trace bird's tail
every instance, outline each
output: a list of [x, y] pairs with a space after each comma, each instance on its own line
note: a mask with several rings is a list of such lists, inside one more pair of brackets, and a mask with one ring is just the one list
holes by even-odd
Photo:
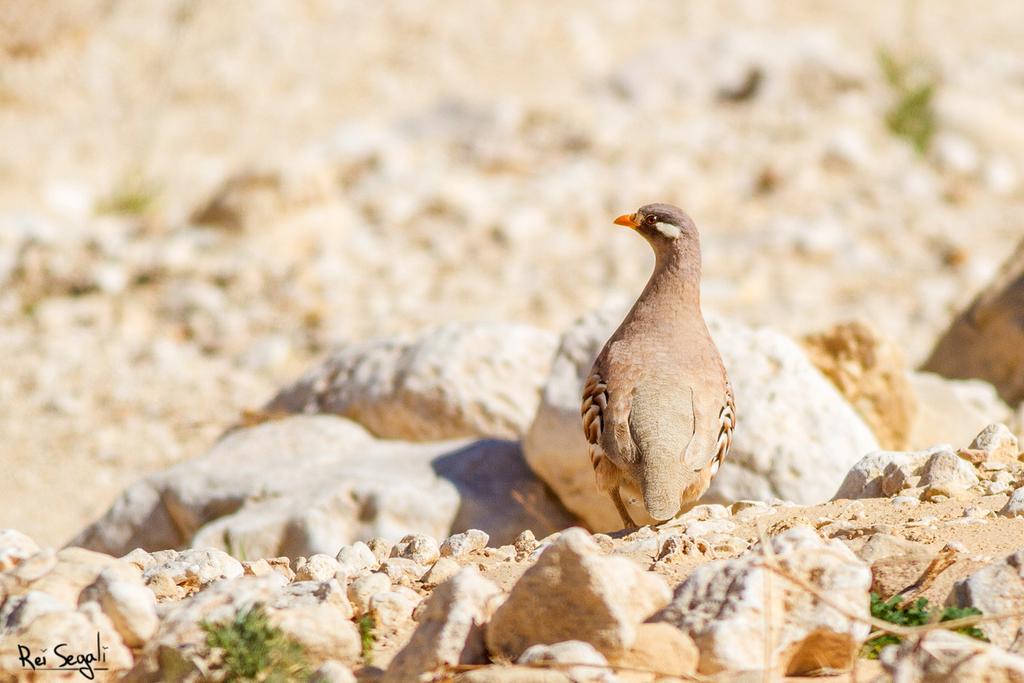
[[682, 473], [683, 465], [677, 453], [670, 449], [656, 449], [645, 454], [642, 471], [640, 473], [640, 486], [645, 506], [651, 517], [658, 521], [666, 521], [677, 515], [681, 507], [681, 493], [684, 485]]

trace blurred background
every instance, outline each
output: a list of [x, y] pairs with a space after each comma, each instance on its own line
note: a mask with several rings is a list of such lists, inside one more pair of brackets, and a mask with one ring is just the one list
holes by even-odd
[[1024, 51], [1020, 43], [1024, 4], [1011, 0], [976, 3], [949, 1], [607, 1], [101, 0], [0, 0], [0, 527], [14, 526], [42, 543], [61, 543], [105, 509], [124, 486], [145, 474], [200, 453], [245, 409], [255, 408], [327, 351], [348, 340], [403, 333], [451, 320], [515, 320], [557, 330], [610, 297], [634, 297], [653, 265], [648, 245], [610, 221], [650, 201], [674, 202], [689, 210], [703, 232], [705, 309], [799, 335], [854, 317], [870, 321], [919, 364], [954, 314], [987, 282], [1024, 233]]

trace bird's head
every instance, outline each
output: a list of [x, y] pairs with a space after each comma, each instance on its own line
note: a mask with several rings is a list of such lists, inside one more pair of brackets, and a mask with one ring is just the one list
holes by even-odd
[[681, 240], [697, 239], [697, 231], [692, 219], [679, 208], [669, 204], [655, 203], [643, 206], [634, 213], [622, 215], [615, 219], [614, 224], [632, 228], [642, 235], [658, 251], [667, 247], [676, 247]]

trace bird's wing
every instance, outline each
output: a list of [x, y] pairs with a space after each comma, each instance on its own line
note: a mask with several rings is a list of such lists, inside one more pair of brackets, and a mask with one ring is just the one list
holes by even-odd
[[733, 392], [727, 377], [725, 383], [725, 400], [718, 416], [719, 428], [714, 457], [711, 463], [711, 477], [715, 476], [731, 447], [734, 431], [737, 421], [737, 416]]
[[598, 460], [604, 456], [601, 444], [608, 399], [607, 383], [603, 380], [599, 372], [593, 371], [588, 378], [584, 387], [581, 409], [584, 434], [591, 447], [591, 457], [592, 465], [596, 468], [598, 464]]

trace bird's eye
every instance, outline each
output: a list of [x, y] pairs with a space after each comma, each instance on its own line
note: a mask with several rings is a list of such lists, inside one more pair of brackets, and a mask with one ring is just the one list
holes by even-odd
[[645, 221], [647, 224], [652, 225], [657, 221], [657, 219], [655, 215], [650, 215], [646, 216]]

